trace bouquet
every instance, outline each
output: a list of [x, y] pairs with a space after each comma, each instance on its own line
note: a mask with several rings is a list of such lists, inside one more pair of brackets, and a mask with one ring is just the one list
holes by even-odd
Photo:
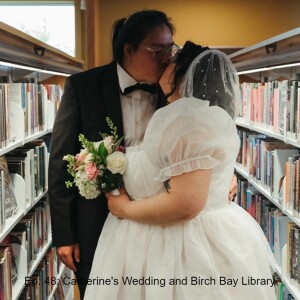
[[79, 140], [83, 148], [78, 154], [74, 155], [69, 154], [63, 157], [63, 160], [68, 161], [67, 169], [68, 173], [73, 177], [73, 180], [65, 182], [68, 189], [74, 185], [78, 187], [80, 195], [81, 195], [87, 199], [93, 199], [99, 196], [103, 192], [113, 192], [114, 194], [118, 194], [118, 189], [122, 184], [122, 178], [127, 166], [127, 159], [124, 153], [124, 148], [120, 146], [123, 139], [122, 136], [119, 140], [117, 133], [117, 129], [109, 118], [106, 118], [109, 127], [111, 131], [111, 135], [100, 133], [102, 140], [97, 142], [91, 142], [86, 139], [83, 134], [79, 134]]

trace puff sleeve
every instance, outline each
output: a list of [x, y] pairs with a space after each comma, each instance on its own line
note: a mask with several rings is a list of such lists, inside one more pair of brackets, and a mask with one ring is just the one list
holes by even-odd
[[223, 162], [235, 160], [239, 149], [239, 140], [234, 122], [224, 109], [216, 106], [209, 106], [207, 101], [200, 100], [195, 98], [183, 98], [157, 111], [149, 123], [144, 138], [144, 149], [151, 162], [157, 166], [158, 172], [155, 177], [155, 180], [163, 182], [171, 177], [200, 169], [213, 169]]

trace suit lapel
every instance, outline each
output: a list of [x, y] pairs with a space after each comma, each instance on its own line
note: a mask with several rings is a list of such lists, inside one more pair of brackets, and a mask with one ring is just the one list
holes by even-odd
[[104, 80], [104, 97], [107, 111], [107, 115], [113, 122], [116, 127], [117, 127], [119, 138], [124, 135], [123, 130], [123, 124], [121, 107], [120, 98], [119, 87], [119, 83], [117, 73], [117, 68], [115, 63], [112, 63], [109, 67], [107, 71], [107, 73]]

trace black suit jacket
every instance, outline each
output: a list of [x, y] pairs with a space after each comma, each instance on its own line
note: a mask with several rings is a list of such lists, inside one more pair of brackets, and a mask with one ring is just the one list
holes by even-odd
[[[89, 141], [99, 141], [101, 137], [98, 132], [108, 133], [110, 132], [106, 122], [106, 117], [110, 117], [118, 129], [119, 138], [123, 135], [123, 129], [119, 87], [116, 62], [111, 64], [93, 69], [71, 76], [66, 80], [63, 97], [56, 117], [51, 140], [49, 168], [49, 193], [53, 242], [54, 246], [70, 245], [79, 242], [81, 261], [92, 262], [93, 257], [97, 242], [108, 213], [107, 202], [104, 194], [93, 200], [87, 200], [79, 195], [77, 187], [66, 189], [65, 182], [71, 177], [67, 172], [66, 163], [62, 159], [65, 154], [78, 154], [81, 148], [78, 139], [78, 134], [83, 133]], [[161, 92], [158, 98], [158, 108], [165, 104]]]

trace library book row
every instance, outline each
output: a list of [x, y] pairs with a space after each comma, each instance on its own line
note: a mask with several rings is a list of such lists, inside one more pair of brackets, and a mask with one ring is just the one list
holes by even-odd
[[237, 160], [237, 162], [250, 178], [258, 184], [279, 208], [290, 215], [295, 223], [300, 224], [300, 164], [299, 149], [295, 147], [261, 133], [255, 132], [243, 128], [237, 130], [241, 140], [240, 151]]
[[37, 198], [47, 192], [47, 186], [48, 154], [47, 147], [44, 141], [40, 139], [29, 142], [22, 147], [17, 148], [0, 157], [0, 181], [1, 185], [0, 202], [0, 234], [6, 231], [7, 224], [6, 220], [13, 218], [20, 213], [26, 214], [35, 203]]
[[0, 299], [37, 299], [64, 299], [68, 293], [71, 285], [73, 273], [57, 260], [55, 249], [51, 247], [51, 227], [49, 202], [47, 197], [42, 197], [30, 211], [19, 221], [2, 241], [0, 245]]
[[62, 93], [62, 89], [59, 85], [49, 84], [23, 83], [7, 83], [3, 84], [0, 84], [0, 111], [3, 112], [0, 116], [0, 156], [1, 154], [1, 149], [7, 148], [9, 152], [10, 147], [15, 147], [26, 143], [30, 138], [35, 139], [35, 134], [40, 133], [45, 134], [52, 129], [55, 117], [60, 101]]
[[49, 205], [46, 197], [43, 197], [13, 228], [8, 235], [5, 236], [0, 245], [1, 246], [0, 259], [0, 295], [1, 299], [12, 299], [15, 294], [19, 294], [24, 287], [25, 279], [36, 271], [41, 262], [36, 263], [40, 253], [47, 247], [49, 247], [50, 235], [50, 218]]
[[242, 98], [242, 107], [240, 115], [243, 124], [254, 128], [258, 127], [267, 131], [277, 138], [287, 140], [288, 143], [298, 146], [300, 142], [300, 82], [295, 80], [276, 80], [263, 83], [262, 82], [254, 83], [245, 82], [240, 85]]
[[283, 214], [283, 212], [271, 202], [254, 187], [244, 178], [240, 176], [238, 178], [238, 189], [237, 196], [235, 201], [249, 213], [261, 226], [271, 247], [276, 262], [274, 263], [273, 268], [276, 273], [276, 283], [275, 288], [278, 299], [299, 299], [300, 273], [300, 241], [299, 237], [300, 229], [298, 225], [291, 221], [289, 217]]
[[[1, 248], [6, 249], [2, 259], [0, 255], [0, 299], [72, 299], [74, 285], [70, 284], [73, 277], [73, 272], [63, 265], [59, 266], [51, 241], [50, 213], [47, 195], [48, 147], [47, 147], [49, 135], [37, 140], [31, 141], [20, 147], [14, 149], [0, 157], [1, 183], [1, 197], [3, 201], [0, 211], [3, 217], [2, 231], [0, 235]], [[55, 259], [52, 263], [52, 255]]]
[[[261, 226], [266, 235], [272, 249], [277, 262], [274, 267], [280, 278], [287, 289], [295, 299], [300, 299], [300, 287], [299, 276], [300, 272], [299, 229], [300, 224], [299, 213], [300, 184], [299, 149], [282, 141], [266, 135], [264, 129], [260, 132], [252, 131], [246, 128], [238, 127], [238, 131], [241, 141], [241, 146], [237, 159], [236, 170], [239, 174], [238, 185], [238, 192], [236, 201], [250, 213]], [[278, 287], [277, 291], [280, 295], [282, 289]]]

